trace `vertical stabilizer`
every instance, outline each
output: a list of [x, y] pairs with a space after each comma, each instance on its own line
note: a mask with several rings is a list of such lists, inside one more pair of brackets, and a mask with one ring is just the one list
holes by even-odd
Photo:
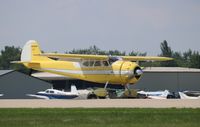
[[41, 52], [38, 42], [34, 40], [31, 40], [27, 42], [24, 46], [22, 50], [21, 57], [21, 61], [26, 62], [41, 61], [47, 61], [52, 60], [45, 56], [40, 56]]
[[71, 93], [74, 94], [78, 95], [78, 91], [75, 85], [71, 85]]
[[164, 97], [168, 98], [166, 97], [171, 93], [167, 90], [165, 90], [162, 94], [161, 96]]

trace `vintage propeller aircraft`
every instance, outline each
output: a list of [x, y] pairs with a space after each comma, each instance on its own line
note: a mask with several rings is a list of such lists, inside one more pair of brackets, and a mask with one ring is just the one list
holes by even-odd
[[15, 61], [12, 63], [19, 63], [23, 64], [27, 67], [35, 70], [48, 72], [66, 76], [73, 78], [99, 83], [112, 84], [120, 84], [125, 86], [128, 84], [134, 84], [139, 81], [143, 73], [142, 69], [141, 68], [137, 63], [137, 61], [163, 61], [172, 60], [172, 58], [164, 57], [155, 57], [133, 56], [115, 56], [97, 55], [93, 55], [71, 54], [48, 53], [42, 53], [38, 44], [37, 41], [31, 40], [25, 44], [25, 45], [22, 50], [21, 57], [21, 61]]

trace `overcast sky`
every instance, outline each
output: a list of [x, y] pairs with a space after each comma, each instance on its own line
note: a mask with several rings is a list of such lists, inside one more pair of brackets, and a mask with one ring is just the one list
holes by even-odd
[[52, 52], [57, 51], [62, 53], [67, 50], [86, 48], [90, 46], [95, 45], [103, 50], [116, 49], [122, 51], [130, 52], [132, 50], [143, 52], [147, 52], [148, 55], [156, 55], [160, 53], [160, 43], [166, 39], [174, 51], [185, 51], [189, 49], [200, 51], [200, 0], [122, 0], [0, 0], [0, 49], [3, 49], [5, 45], [11, 45], [23, 47], [24, 44], [29, 40], [38, 40], [42, 49], [46, 52]]

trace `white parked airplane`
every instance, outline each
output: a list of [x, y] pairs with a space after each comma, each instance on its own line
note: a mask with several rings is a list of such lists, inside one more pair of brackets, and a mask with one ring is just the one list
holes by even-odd
[[192, 96], [189, 96], [182, 92], [179, 92], [180, 98], [181, 99], [200, 99], [200, 96], [196, 97]]
[[0, 94], [0, 97], [4, 95], [2, 94]]
[[167, 99], [167, 95], [168, 95], [171, 93], [167, 90], [163, 91], [140, 91], [136, 93], [144, 95], [146, 96], [150, 99]]
[[41, 91], [36, 94], [27, 94], [27, 96], [36, 97], [36, 98], [49, 99], [72, 99], [78, 97], [79, 94], [75, 85], [73, 85], [71, 86], [71, 90], [70, 92], [66, 92], [54, 89], [48, 89], [44, 91]]

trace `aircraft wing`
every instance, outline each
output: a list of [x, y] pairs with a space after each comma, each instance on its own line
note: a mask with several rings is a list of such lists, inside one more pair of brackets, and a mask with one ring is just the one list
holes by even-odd
[[42, 99], [48, 99], [46, 100], [50, 99], [46, 96], [37, 95], [33, 94], [26, 94], [27, 96], [34, 97]]
[[122, 60], [133, 61], [164, 61], [173, 60], [172, 58], [166, 57], [159, 57], [143, 56], [115, 56], [99, 55], [94, 55], [78, 54], [67, 54], [51, 53], [45, 53], [40, 55], [41, 56], [46, 56], [50, 58], [66, 59], [68, 58], [69, 59], [86, 59], [101, 60], [107, 60], [111, 57], [121, 58]]
[[87, 59], [102, 60], [108, 60], [109, 57], [105, 55], [93, 55], [79, 54], [66, 54], [52, 53], [43, 53], [45, 54], [41, 54], [41, 56], [46, 56], [50, 58], [54, 58], [63, 59], [64, 58], [65, 59], [69, 58], [70, 59]]
[[124, 60], [131, 61], [164, 61], [173, 60], [173, 58], [165, 57], [158, 57], [144, 56], [122, 56], [123, 61]]

